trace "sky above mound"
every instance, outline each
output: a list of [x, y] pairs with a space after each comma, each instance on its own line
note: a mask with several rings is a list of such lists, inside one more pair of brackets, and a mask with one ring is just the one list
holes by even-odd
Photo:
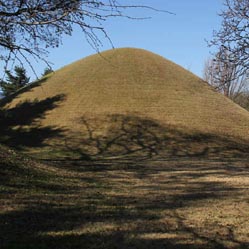
[[[204, 62], [210, 55], [210, 50], [205, 39], [210, 40], [214, 29], [219, 29], [220, 24], [220, 20], [217, 14], [222, 10], [222, 0], [199, 1], [195, 0], [190, 0], [186, 1], [178, 0], [171, 1], [165, 0], [160, 0], [146, 1], [142, 0], [132, 1], [126, 1], [127, 4], [146, 5], [150, 5], [158, 9], [170, 11], [177, 15], [172, 15], [165, 13], [156, 12], [143, 9], [137, 9], [126, 12], [130, 15], [136, 17], [151, 17], [151, 19], [143, 20], [131, 20], [124, 18], [111, 19], [104, 23], [107, 32], [112, 40], [114, 47], [133, 47], [142, 48], [159, 54], [171, 60], [189, 70], [198, 76], [202, 76]], [[48, 60], [52, 62], [55, 70], [71, 63], [95, 52], [85, 40], [83, 34], [76, 29], [72, 37], [65, 37], [63, 44], [60, 48], [51, 50]], [[104, 37], [100, 37], [104, 45], [99, 49], [103, 51], [111, 48], [111, 44]], [[44, 65], [37, 65], [38, 70], [41, 74], [44, 69]]]

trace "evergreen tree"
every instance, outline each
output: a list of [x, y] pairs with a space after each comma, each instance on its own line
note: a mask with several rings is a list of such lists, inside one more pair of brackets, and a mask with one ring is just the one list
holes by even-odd
[[8, 96], [15, 92], [19, 89], [23, 87], [29, 83], [30, 78], [26, 76], [26, 71], [23, 67], [17, 66], [14, 69], [15, 75], [13, 74], [8, 70], [6, 72], [6, 81], [2, 80], [0, 82], [0, 86], [2, 90], [4, 96]]
[[51, 70], [53, 69], [48, 67], [46, 68], [45, 68], [43, 73], [42, 76], [45, 76], [55, 71]]

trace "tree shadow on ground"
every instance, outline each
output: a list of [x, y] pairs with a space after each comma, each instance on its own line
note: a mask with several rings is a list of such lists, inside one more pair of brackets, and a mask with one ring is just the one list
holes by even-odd
[[[102, 169], [94, 170], [95, 163], [91, 162], [78, 162], [78, 165], [54, 164], [55, 168], [66, 170], [65, 177], [71, 187], [62, 192], [58, 191], [43, 193], [31, 192], [19, 194], [15, 193], [15, 198], [8, 204], [2, 194], [0, 202], [3, 208], [0, 214], [0, 245], [2, 249], [13, 248], [36, 248], [40, 249], [51, 248], [65, 249], [72, 248], [99, 248], [103, 249], [126, 248], [150, 248], [157, 249], [170, 248], [174, 249], [201, 248], [219, 249], [230, 248], [244, 249], [249, 247], [249, 241], [238, 228], [233, 226], [234, 221], [205, 216], [206, 212], [216, 212], [222, 215], [226, 215], [226, 205], [238, 202], [248, 202], [248, 197], [245, 184], [238, 187], [216, 180], [230, 175], [245, 177], [248, 172], [249, 162], [217, 162], [198, 160], [194, 162], [190, 160], [168, 161], [159, 161], [149, 160], [141, 162], [110, 160], [111, 161], [96, 162], [97, 167], [102, 164]], [[239, 213], [229, 213], [235, 216], [235, 220], [241, 216], [241, 207], [232, 205], [231, 210], [238, 209]], [[53, 179], [54, 183], [60, 183], [60, 179]], [[211, 176], [218, 178], [207, 180]], [[195, 212], [198, 214], [191, 219]], [[210, 206], [210, 210], [205, 208]]]
[[243, 156], [248, 157], [249, 145], [244, 141], [238, 141], [212, 134], [196, 132], [189, 130], [180, 129], [171, 125], [166, 125], [154, 120], [133, 115], [109, 115], [104, 118], [93, 118], [81, 117], [78, 122], [82, 126], [81, 131], [70, 133], [70, 139], [65, 138], [65, 142], [61, 145], [68, 149], [93, 159], [99, 158], [126, 157], [132, 157], [141, 159], [169, 157], [208, 157], [212, 158], [219, 157], [239, 157]]
[[37, 100], [31, 101], [27, 100], [19, 104], [12, 108], [6, 109], [2, 109], [0, 113], [0, 129], [1, 135], [0, 139], [2, 143], [15, 148], [32, 147], [44, 147], [43, 141], [48, 138], [51, 139], [55, 137], [57, 138], [62, 136], [62, 129], [57, 127], [49, 126], [44, 126], [40, 125], [40, 120], [44, 118], [47, 111], [51, 110], [57, 107], [59, 103], [65, 99], [65, 95], [58, 95], [42, 100]]
[[133, 114], [119, 114], [107, 115], [100, 117], [91, 117], [87, 116], [81, 117], [77, 120], [71, 120], [79, 128], [75, 129], [71, 128], [64, 129], [52, 126], [42, 126], [39, 121], [45, 117], [46, 112], [55, 108], [65, 99], [65, 95], [57, 95], [43, 100], [27, 101], [23, 102], [12, 108], [4, 109], [0, 112], [0, 142], [12, 147], [29, 151], [36, 148], [39, 157], [44, 158], [55, 158], [59, 156], [62, 159], [69, 159], [92, 160], [106, 158], [134, 158], [134, 160], [138, 160], [161, 157], [190, 157], [194, 158], [241, 157], [248, 157], [249, 151], [249, 145], [244, 141], [222, 137], [214, 134], [202, 133], [165, 124], [161, 124], [159, 121]]

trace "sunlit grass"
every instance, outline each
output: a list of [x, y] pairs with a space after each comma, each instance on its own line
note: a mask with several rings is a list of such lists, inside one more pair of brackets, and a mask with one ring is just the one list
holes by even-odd
[[[106, 248], [199, 248], [247, 248], [249, 244], [249, 222], [248, 218], [249, 208], [248, 202], [249, 190], [249, 163], [246, 159], [226, 160], [196, 159], [181, 158], [137, 161], [133, 160], [121, 160], [90, 162], [78, 161], [55, 162], [51, 165], [37, 163], [29, 159], [23, 169], [23, 174], [10, 180], [0, 181], [0, 236], [1, 248]], [[8, 174], [12, 175], [15, 170], [15, 163], [21, 169], [25, 159], [17, 155], [12, 160], [12, 167]]]
[[6, 100], [0, 114], [1, 142], [5, 143], [33, 156], [48, 161], [39, 162], [22, 155], [6, 147], [0, 146], [0, 249], [45, 249], [49, 248], [62, 249], [76, 248], [103, 249], [167, 248], [176, 249], [198, 248], [217, 249], [249, 249], [249, 163], [248, 159], [249, 123], [249, 116], [247, 112], [216, 92], [200, 79], [177, 65], [149, 52], [135, 49], [118, 49], [89, 57], [65, 67], [18, 95], [12, 100]]
[[[100, 153], [97, 147], [97, 138], [105, 138], [109, 136], [111, 131], [120, 128], [120, 117], [134, 117], [143, 121], [150, 120], [161, 127], [174, 129], [189, 135], [194, 134], [209, 135], [232, 139], [247, 143], [249, 139], [249, 116], [248, 112], [212, 89], [208, 84], [188, 71], [156, 54], [140, 49], [123, 48], [108, 51], [82, 59], [57, 71], [43, 79], [38, 83], [17, 95], [13, 100], [5, 101], [3, 108], [9, 117], [13, 116], [16, 120], [9, 120], [8, 127], [1, 127], [1, 142], [32, 153], [43, 158], [47, 155], [60, 158], [63, 153], [67, 157], [77, 158], [79, 153], [83, 154], [87, 157]], [[120, 155], [119, 147], [112, 152], [114, 156]], [[81, 152], [80, 144], [84, 148]]]

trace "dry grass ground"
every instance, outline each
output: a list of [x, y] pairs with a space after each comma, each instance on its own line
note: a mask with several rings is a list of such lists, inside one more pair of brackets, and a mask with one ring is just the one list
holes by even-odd
[[122, 248], [150, 248], [157, 249], [170, 248], [174, 249], [199, 248], [213, 248], [245, 249], [249, 247], [249, 161], [245, 159], [191, 159], [184, 157], [147, 160], [108, 160], [95, 162], [77, 161], [56, 161], [49, 165], [34, 162], [10, 151], [1, 154], [0, 209], [0, 249], [14, 249], [36, 249], [103, 248], [107, 249]]

